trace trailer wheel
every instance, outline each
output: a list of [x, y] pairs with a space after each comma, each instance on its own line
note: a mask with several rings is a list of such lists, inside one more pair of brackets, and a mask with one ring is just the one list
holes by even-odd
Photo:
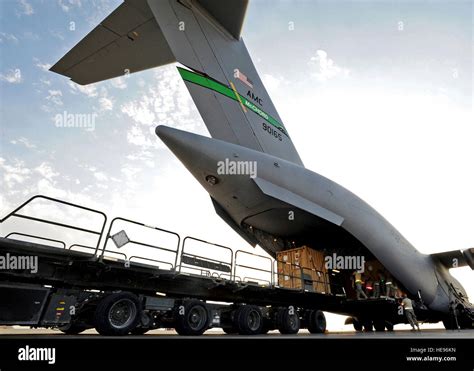
[[122, 336], [127, 334], [136, 327], [140, 319], [141, 308], [138, 299], [134, 294], [126, 292], [121, 292], [105, 296], [99, 303], [96, 309], [94, 316], [95, 327], [98, 333], [102, 335]]
[[310, 310], [307, 315], [307, 323], [308, 329], [310, 333], [324, 333], [326, 330], [326, 321], [325, 316], [323, 312], [319, 310]]
[[205, 304], [198, 300], [191, 300], [184, 303], [176, 309], [176, 317], [175, 330], [179, 335], [196, 336], [202, 335], [209, 327], [209, 315], [208, 310]]
[[364, 331], [367, 332], [372, 332], [373, 330], [373, 324], [372, 320], [364, 320], [363, 323]]
[[353, 318], [353, 326], [355, 330], [355, 331], [360, 332], [363, 330], [363, 326], [361, 322], [355, 318]]
[[261, 311], [257, 306], [249, 305], [243, 305], [236, 310], [234, 321], [239, 334], [244, 335], [256, 335], [262, 333], [263, 323], [263, 317]]
[[300, 319], [297, 311], [294, 308], [291, 312], [289, 308], [280, 308], [277, 313], [276, 319], [277, 327], [281, 334], [295, 334], [299, 332], [300, 326]]
[[385, 321], [383, 320], [377, 320], [373, 321], [373, 326], [374, 324], [375, 331], [380, 332], [386, 331], [385, 330]]
[[62, 332], [67, 335], [76, 335], [81, 333], [87, 329], [87, 327], [83, 325], [72, 323], [68, 323], [68, 324], [61, 326], [58, 327], [58, 329]]

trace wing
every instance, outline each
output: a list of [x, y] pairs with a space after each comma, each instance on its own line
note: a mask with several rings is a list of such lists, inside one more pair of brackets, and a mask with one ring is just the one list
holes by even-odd
[[432, 258], [440, 262], [448, 268], [454, 268], [468, 266], [474, 270], [474, 248], [463, 250], [457, 250], [451, 251], [432, 254], [431, 255]]

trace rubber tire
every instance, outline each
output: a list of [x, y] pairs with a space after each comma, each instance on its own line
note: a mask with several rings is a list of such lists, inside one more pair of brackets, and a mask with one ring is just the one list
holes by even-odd
[[385, 330], [385, 321], [383, 320], [376, 320], [372, 322], [376, 332], [384, 332]]
[[308, 331], [313, 334], [318, 333], [324, 333], [326, 330], [326, 321], [325, 316], [323, 312], [319, 310], [312, 310], [308, 312], [307, 317], [307, 321]]
[[[234, 318], [234, 324], [238, 331], [239, 335], [257, 335], [262, 333], [264, 322], [263, 316], [259, 307], [252, 305], [243, 305], [236, 310]], [[259, 320], [258, 326], [252, 328], [249, 324], [249, 316], [253, 314], [256, 315]]]
[[87, 329], [85, 326], [72, 323], [69, 323], [69, 324], [62, 326], [58, 327], [59, 330], [66, 335], [77, 335], [81, 333]]
[[[136, 327], [140, 320], [141, 316], [141, 305], [136, 295], [128, 292], [117, 293], [111, 294], [103, 298], [99, 303], [95, 311], [94, 316], [95, 329], [100, 335], [115, 336], [120, 336], [127, 335], [130, 331]], [[134, 317], [128, 326], [120, 329], [114, 327], [108, 320], [108, 313], [113, 304], [122, 299], [127, 299], [134, 303], [136, 309]]]
[[386, 330], [390, 332], [394, 331], [394, 324], [392, 322], [386, 321], [385, 324]]
[[365, 320], [361, 323], [363, 324], [364, 332], [372, 332], [373, 330], [373, 324], [372, 320]]
[[[277, 328], [281, 334], [297, 334], [300, 328], [300, 319], [297, 311], [294, 308], [294, 314], [292, 315], [289, 314], [289, 308], [281, 308], [277, 311], [276, 318], [276, 322]], [[293, 316], [293, 325], [291, 322], [292, 318]]]
[[[181, 305], [185, 306], [184, 307], [184, 315], [179, 314], [180, 307], [176, 308], [175, 321], [175, 329], [178, 334], [184, 336], [199, 336], [203, 334], [209, 327], [209, 321], [210, 317], [208, 308], [207, 308], [206, 304], [198, 300], [190, 300]], [[199, 306], [205, 316], [202, 321], [202, 325], [195, 329], [190, 323], [191, 318], [189, 315], [193, 309], [198, 308]]]
[[363, 326], [361, 322], [355, 318], [353, 318], [353, 326], [355, 331], [358, 332], [362, 332], [363, 328]]

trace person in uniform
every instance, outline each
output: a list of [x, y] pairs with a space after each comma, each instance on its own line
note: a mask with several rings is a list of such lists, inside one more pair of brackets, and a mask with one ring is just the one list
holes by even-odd
[[404, 308], [405, 314], [408, 321], [412, 328], [412, 330], [415, 330], [415, 325], [419, 332], [420, 328], [414, 311], [412, 300], [408, 298], [406, 294], [403, 297], [402, 303], [401, 303]]
[[367, 299], [367, 296], [363, 290], [362, 285], [363, 285], [362, 274], [359, 272], [356, 271], [353, 273], [354, 285], [356, 293], [357, 300], [360, 300], [363, 296], [363, 298]]

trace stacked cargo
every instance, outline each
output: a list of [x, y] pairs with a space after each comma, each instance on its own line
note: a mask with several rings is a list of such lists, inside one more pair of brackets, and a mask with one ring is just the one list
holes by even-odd
[[277, 253], [277, 268], [278, 282], [279, 286], [287, 288], [300, 290], [304, 287], [305, 290], [322, 293], [330, 293], [329, 276], [324, 263], [324, 252], [312, 249], [306, 246], [283, 251]]

